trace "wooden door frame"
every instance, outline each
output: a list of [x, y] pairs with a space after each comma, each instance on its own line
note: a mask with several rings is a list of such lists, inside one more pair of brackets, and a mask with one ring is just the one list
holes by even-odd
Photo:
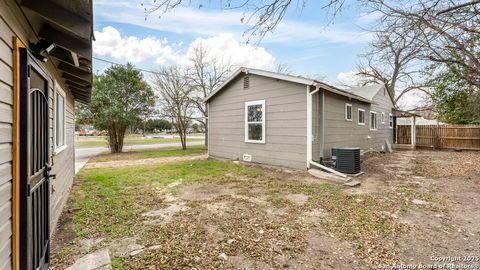
[[12, 270], [20, 270], [20, 91], [21, 93], [20, 85], [21, 81], [20, 66], [20, 49], [26, 48], [25, 44], [17, 37], [13, 37], [13, 103], [12, 148], [12, 256]]

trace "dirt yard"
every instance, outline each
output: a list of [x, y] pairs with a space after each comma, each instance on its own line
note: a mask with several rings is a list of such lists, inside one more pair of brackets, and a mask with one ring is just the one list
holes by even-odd
[[351, 188], [314, 178], [304, 172], [252, 166], [220, 161], [189, 159], [175, 163], [132, 166], [124, 168], [106, 168], [92, 164], [80, 173], [52, 243], [52, 269], [64, 269], [71, 265], [86, 267], [73, 269], [87, 269], [87, 260], [98, 254], [106, 262], [90, 268], [112, 269], [377, 269], [395, 264], [433, 264], [446, 256], [480, 256], [480, 152], [398, 151], [392, 154], [374, 154], [364, 157], [362, 167], [365, 174], [359, 177], [362, 186]]

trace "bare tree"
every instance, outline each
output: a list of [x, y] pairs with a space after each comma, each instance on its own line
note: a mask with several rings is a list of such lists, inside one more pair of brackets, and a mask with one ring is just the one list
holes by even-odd
[[284, 74], [289, 74], [289, 75], [293, 74], [292, 68], [291, 67], [288, 63], [282, 62], [277, 62], [275, 65], [274, 69], [273, 71], [277, 73]]
[[189, 62], [186, 74], [188, 77], [189, 83], [192, 89], [190, 93], [191, 101], [201, 116], [195, 119], [203, 125], [205, 132], [205, 144], [207, 147], [208, 141], [208, 111], [204, 99], [225, 81], [232, 71], [232, 66], [229, 60], [220, 59], [209, 54], [208, 49], [202, 42], [198, 42], [191, 47]]
[[423, 63], [418, 60], [420, 49], [413, 46], [414, 40], [406, 37], [398, 33], [396, 29], [392, 29], [387, 27], [385, 31], [380, 31], [376, 32], [374, 40], [369, 46], [369, 51], [361, 55], [357, 73], [361, 78], [361, 84], [366, 85], [372, 83], [383, 83], [393, 98], [394, 106], [398, 107], [399, 100], [406, 94], [413, 91], [420, 91], [428, 93], [424, 87], [422, 77]]
[[409, 45], [419, 51], [419, 55], [422, 60], [428, 63], [434, 63], [446, 66], [453, 64], [462, 67], [461, 77], [469, 84], [479, 86], [480, 82], [480, 0], [460, 1], [422, 0], [403, 1], [399, 2], [380, 0], [364, 0], [371, 11], [382, 13], [381, 26], [385, 32], [396, 29], [398, 34], [413, 42]]
[[187, 149], [186, 138], [187, 130], [190, 124], [191, 119], [194, 112], [192, 108], [192, 100], [190, 96], [192, 91], [187, 76], [183, 70], [177, 67], [171, 67], [162, 69], [154, 75], [154, 79], [153, 83], [160, 96], [159, 104], [160, 103], [162, 118], [170, 119], [177, 132], [181, 139], [182, 149]]
[[471, 1], [462, 3], [458, 1], [416, 0], [398, 2], [379, 0], [362, 0], [371, 11], [383, 14], [375, 30], [375, 40], [370, 44], [368, 52], [362, 55], [357, 74], [363, 77], [362, 84], [377, 83], [384, 83], [394, 98], [395, 106], [408, 92], [421, 91], [429, 98], [431, 94], [431, 89], [424, 86], [429, 81], [425, 76], [426, 70], [430, 76], [433, 72], [432, 67], [443, 69], [453, 64], [461, 66], [461, 75], [466, 82], [471, 85], [479, 85], [480, 81], [479, 50], [480, 45], [478, 4], [480, 1]]

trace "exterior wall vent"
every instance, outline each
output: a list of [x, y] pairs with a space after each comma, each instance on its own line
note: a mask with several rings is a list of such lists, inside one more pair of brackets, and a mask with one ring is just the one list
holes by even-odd
[[337, 171], [344, 173], [352, 174], [356, 174], [361, 171], [360, 154], [360, 148], [350, 148], [344, 147], [342, 148], [332, 148], [332, 159], [334, 162], [334, 166]]
[[243, 79], [243, 87], [244, 89], [248, 89], [250, 85], [249, 76], [250, 75], [245, 75]]
[[252, 156], [249, 154], [244, 153], [243, 156], [243, 161], [247, 162], [251, 162], [252, 160]]

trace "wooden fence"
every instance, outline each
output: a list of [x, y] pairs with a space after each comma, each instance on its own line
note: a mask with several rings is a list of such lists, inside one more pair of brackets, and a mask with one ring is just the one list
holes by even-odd
[[[457, 149], [480, 150], [480, 125], [457, 125], [453, 126], [447, 125], [418, 125], [416, 128], [416, 146], [419, 147], [435, 148], [440, 149]], [[399, 125], [397, 128], [397, 143], [402, 144], [411, 144], [411, 125]]]
[[397, 128], [397, 143], [400, 144], [411, 144], [411, 126], [409, 125], [398, 125]]

